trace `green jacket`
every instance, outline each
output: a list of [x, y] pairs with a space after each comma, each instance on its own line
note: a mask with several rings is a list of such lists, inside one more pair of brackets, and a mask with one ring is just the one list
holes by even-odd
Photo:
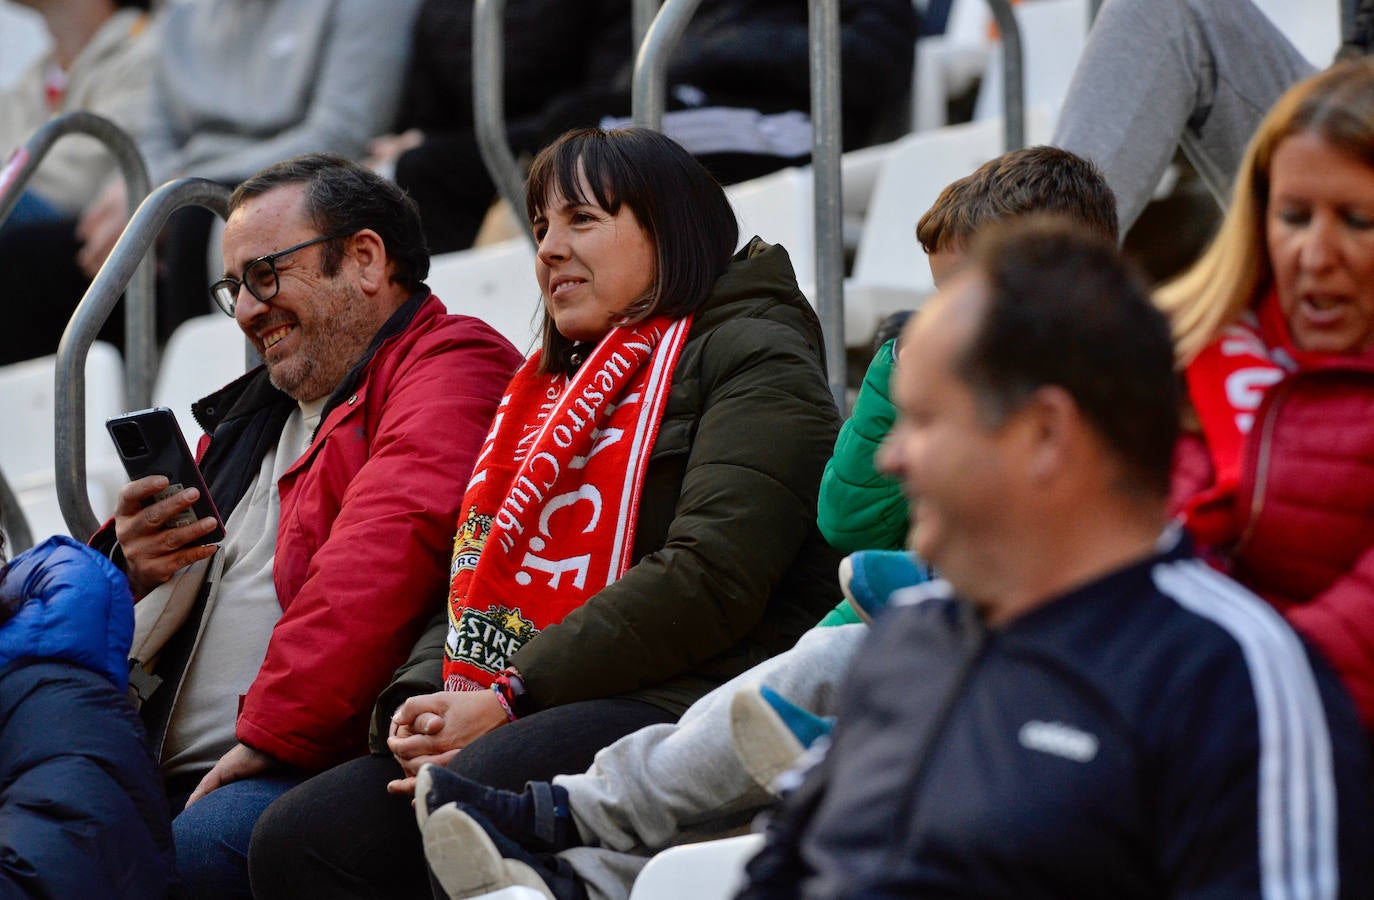
[[894, 422], [895, 410], [889, 396], [889, 382], [894, 363], [893, 355], [895, 341], [888, 341], [879, 350], [868, 369], [850, 417], [843, 425], [821, 482], [818, 507], [818, 523], [821, 531], [833, 546], [844, 553], [873, 549], [900, 549], [905, 545], [910, 524], [907, 500], [895, 480], [877, 471], [874, 460], [876, 452]]
[[[820, 323], [798, 287], [786, 251], [755, 238], [733, 261], [696, 317], [674, 374], [670, 395], [645, 477], [635, 541], [636, 565], [561, 622], [544, 630], [513, 655], [536, 709], [616, 695], [641, 699], [678, 714], [709, 690], [791, 645], [833, 607], [840, 596], [835, 577], [839, 558], [815, 527], [818, 484], [840, 423], [825, 377]], [[381, 725], [405, 697], [438, 690], [446, 619], [438, 617], [379, 701], [374, 722]]]

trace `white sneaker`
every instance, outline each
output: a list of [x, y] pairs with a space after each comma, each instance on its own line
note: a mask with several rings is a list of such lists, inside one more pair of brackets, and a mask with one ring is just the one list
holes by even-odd
[[[450, 899], [476, 897], [510, 887], [523, 887], [532, 889], [548, 900], [556, 900], [547, 885], [535, 871], [523, 862], [504, 858], [481, 826], [454, 803], [426, 812], [422, 832], [424, 850], [431, 871]], [[420, 815], [420, 803], [417, 802], [417, 819]], [[421, 793], [417, 783], [417, 801]]]

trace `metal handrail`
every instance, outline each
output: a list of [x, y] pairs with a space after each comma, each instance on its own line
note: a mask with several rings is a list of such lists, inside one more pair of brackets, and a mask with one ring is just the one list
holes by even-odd
[[[77, 111], [57, 116], [36, 130], [0, 170], [0, 224], [4, 221], [17, 203], [24, 188], [54, 143], [64, 135], [75, 133], [88, 135], [100, 141], [115, 158], [124, 180], [130, 218], [150, 191], [150, 180], [145, 162], [134, 141], [118, 125], [100, 115]], [[125, 311], [125, 391], [130, 404], [136, 408], [148, 406], [151, 402], [152, 386], [157, 367], [155, 273], [153, 253], [150, 247], [141, 264], [128, 281], [128, 290]]]
[[637, 48], [641, 47], [659, 7], [659, 0], [633, 0], [632, 17], [632, 47]]
[[[831, 391], [842, 414], [847, 407], [847, 364], [844, 331], [841, 169], [842, 135], [840, 73], [840, 25], [838, 4], [833, 0], [810, 0], [808, 10], [810, 58], [816, 301], [826, 343], [826, 357]], [[665, 0], [640, 45], [635, 64], [631, 111], [636, 125], [662, 130], [668, 62], [701, 0]]]
[[[474, 124], [480, 155], [500, 194], [510, 204], [517, 219], [523, 217], [525, 209], [524, 179], [508, 139], [504, 111], [504, 20], [505, 0], [476, 0], [474, 7], [473, 48]], [[533, 244], [535, 239], [529, 229], [520, 229]]]
[[665, 104], [667, 68], [672, 55], [701, 0], [666, 0], [659, 9], [638, 47], [634, 67], [632, 87], [632, 118], [635, 125], [646, 127], [661, 131]]
[[1025, 126], [1024, 61], [1023, 45], [1020, 30], [1010, 0], [987, 0], [1000, 34], [1003, 53], [1003, 100], [1004, 150], [1010, 151], [1025, 147]]
[[118, 299], [153, 244], [169, 216], [179, 208], [192, 205], [206, 206], [223, 218], [227, 217], [229, 189], [219, 183], [199, 178], [183, 178], [163, 185], [148, 195], [138, 208], [82, 299], [62, 336], [57, 353], [55, 381], [55, 458], [59, 507], [72, 536], [86, 540], [101, 524], [92, 511], [87, 493], [84, 370], [88, 352]]
[[32, 535], [22, 507], [12, 490], [4, 474], [0, 471], [0, 516], [3, 516], [2, 527], [9, 539], [7, 550], [12, 555], [33, 547]]
[[811, 99], [816, 301], [826, 345], [827, 372], [831, 390], [841, 415], [847, 414], [847, 361], [844, 328], [844, 280], [841, 159], [842, 148], [841, 83], [841, 35], [838, 3], [833, 0], [809, 0], [810, 83]]

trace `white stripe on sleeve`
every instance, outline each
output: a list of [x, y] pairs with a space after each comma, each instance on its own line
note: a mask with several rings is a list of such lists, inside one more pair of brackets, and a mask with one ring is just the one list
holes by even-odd
[[1237, 583], [1195, 559], [1161, 564], [1153, 569], [1154, 584], [1183, 607], [1223, 628], [1240, 646], [1254, 688], [1260, 735], [1259, 795], [1258, 799], [1261, 890], [1265, 900], [1313, 900], [1337, 896], [1339, 884], [1337, 857], [1337, 818], [1330, 738], [1321, 697], [1302, 644], [1276, 611]]

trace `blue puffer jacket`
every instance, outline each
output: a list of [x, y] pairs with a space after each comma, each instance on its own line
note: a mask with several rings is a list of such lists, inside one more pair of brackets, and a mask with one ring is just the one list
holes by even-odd
[[167, 806], [141, 724], [125, 694], [128, 649], [133, 627], [132, 603], [126, 579], [100, 554], [66, 537], [53, 537], [15, 559], [0, 572], [0, 630], [0, 895], [123, 898], [165, 897], [176, 876]]
[[0, 597], [22, 599], [22, 604], [11, 620], [0, 627], [0, 668], [23, 659], [63, 660], [105, 675], [121, 690], [127, 687], [128, 655], [133, 629], [133, 609], [126, 577], [104, 557], [69, 538], [56, 535], [15, 559], [0, 575]]

